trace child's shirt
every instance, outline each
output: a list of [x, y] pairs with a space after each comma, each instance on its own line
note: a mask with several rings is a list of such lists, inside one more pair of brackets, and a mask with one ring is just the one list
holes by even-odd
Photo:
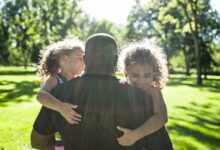
[[58, 86], [60, 84], [64, 84], [62, 83], [66, 82], [66, 79], [60, 74], [58, 74], [54, 76], [54, 78], [55, 76], [58, 82]]

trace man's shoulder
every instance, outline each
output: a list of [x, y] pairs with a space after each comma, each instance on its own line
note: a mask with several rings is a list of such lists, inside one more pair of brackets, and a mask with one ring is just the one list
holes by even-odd
[[113, 91], [117, 91], [116, 93], [120, 94], [120, 97], [123, 97], [127, 99], [127, 100], [130, 99], [145, 99], [146, 95], [145, 96], [144, 92], [137, 88], [127, 83], [120, 79], [119, 79], [115, 82], [116, 84], [117, 85], [113, 88], [117, 88]]

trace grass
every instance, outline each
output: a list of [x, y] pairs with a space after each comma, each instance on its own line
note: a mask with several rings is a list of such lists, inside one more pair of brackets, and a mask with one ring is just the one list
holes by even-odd
[[167, 88], [163, 91], [166, 101], [168, 109], [169, 115], [169, 121], [167, 127], [174, 145], [175, 149], [180, 150], [211, 150], [218, 149], [220, 146], [220, 91], [220, 77], [213, 77], [204, 81], [204, 87], [198, 87], [194, 86], [195, 78], [191, 77], [177, 76], [171, 76], [170, 81]]
[[[194, 86], [195, 80], [195, 76], [188, 77], [181, 75], [171, 75], [168, 86], [163, 91], [164, 96], [168, 109], [169, 121], [167, 125], [168, 130], [176, 150], [214, 150], [220, 147], [220, 82], [220, 77], [216, 76], [208, 76], [208, 80], [204, 80], [204, 86], [200, 87]], [[36, 94], [40, 87], [32, 67], [26, 70], [20, 67], [0, 67], [0, 134], [0, 150], [12, 150], [31, 149], [29, 136], [32, 129], [32, 125], [40, 108], [41, 105], [35, 100]]]
[[39, 89], [39, 85], [36, 77], [35, 77], [33, 68], [26, 70], [22, 68], [18, 67], [11, 67], [7, 68], [3, 67], [0, 67], [0, 119], [1, 117], [0, 126], [0, 150], [13, 150], [30, 149], [30, 134], [32, 127], [33, 122], [39, 110], [40, 106], [35, 100], [36, 94]]

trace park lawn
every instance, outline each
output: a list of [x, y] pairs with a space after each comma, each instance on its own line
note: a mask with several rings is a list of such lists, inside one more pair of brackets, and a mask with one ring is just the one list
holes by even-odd
[[[208, 76], [208, 79], [204, 81], [205, 86], [199, 87], [194, 86], [195, 81], [195, 77], [188, 77], [181, 75], [171, 75], [168, 86], [163, 90], [162, 90], [168, 109], [169, 120], [167, 124], [167, 128], [176, 150], [214, 150], [220, 148], [220, 77], [216, 76]], [[33, 122], [39, 110], [41, 105], [35, 100], [36, 94], [39, 89], [39, 83], [35, 75], [33, 67], [25, 70], [21, 67], [0, 67], [0, 150], [17, 150], [30, 149], [30, 134]]]
[[192, 80], [192, 77], [187, 77], [176, 75], [171, 75], [170, 84], [163, 91], [164, 96], [168, 109], [169, 121], [167, 127], [174, 145], [175, 149], [180, 150], [210, 150], [219, 149], [220, 145], [220, 84], [220, 77], [210, 77], [210, 79], [204, 81], [204, 87], [195, 87], [194, 84], [195, 80]]
[[32, 127], [33, 122], [40, 108], [40, 104], [35, 100], [36, 94], [39, 89], [39, 84], [36, 77], [35, 77], [33, 68], [29, 68], [26, 72], [23, 68], [19, 67], [11, 67], [7, 68], [3, 67], [0, 67], [0, 119], [0, 150], [16, 150], [31, 149], [30, 144], [30, 134]]

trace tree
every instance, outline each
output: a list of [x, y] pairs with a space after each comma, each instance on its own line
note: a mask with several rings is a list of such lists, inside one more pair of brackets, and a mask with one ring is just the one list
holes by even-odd
[[9, 55], [9, 51], [7, 49], [7, 43], [9, 36], [8, 28], [6, 24], [4, 17], [3, 19], [3, 14], [1, 10], [0, 12], [0, 64], [6, 65], [10, 65], [8, 63]]
[[[214, 59], [212, 59], [213, 50], [212, 49], [214, 42], [217, 38], [214, 37], [219, 36], [219, 17], [217, 13], [211, 9], [209, 0], [152, 0], [144, 5], [143, 6], [139, 0], [132, 10], [129, 16], [129, 21], [127, 27], [127, 37], [132, 38], [132, 34], [133, 35], [141, 39], [148, 38], [156, 38], [158, 42], [164, 49], [168, 57], [168, 60], [178, 54], [178, 51], [182, 51], [185, 57], [186, 69], [186, 73], [189, 74], [190, 72], [190, 68], [195, 66], [197, 71], [197, 85], [202, 85], [202, 79], [201, 77], [202, 73], [201, 68], [205, 68], [213, 66]], [[207, 61], [206, 65], [200, 62], [207, 56], [206, 61]], [[211, 59], [207, 59], [209, 57]]]
[[86, 14], [81, 21], [79, 25], [80, 29], [80, 32], [78, 32], [82, 35], [78, 37], [85, 41], [87, 37], [88, 37], [93, 34], [97, 33], [101, 33], [101, 32], [109, 34], [116, 38], [117, 42], [118, 40], [119, 45], [123, 45], [124, 43], [124, 37], [125, 27], [120, 25], [115, 24], [109, 21], [104, 19], [102, 20], [97, 20], [93, 18], [89, 18], [88, 14], [87, 16]]
[[5, 47], [0, 47], [9, 55], [7, 61], [11, 64], [18, 65], [23, 64], [25, 68], [31, 61], [37, 62], [40, 49], [51, 42], [60, 40], [70, 35], [77, 35], [77, 22], [79, 22], [81, 11], [77, 2], [80, 0], [65, 0], [61, 1], [57, 0], [12, 0], [10, 1], [6, 1], [2, 7], [1, 16], [1, 28], [0, 34], [4, 35], [5, 39], [2, 45]]

